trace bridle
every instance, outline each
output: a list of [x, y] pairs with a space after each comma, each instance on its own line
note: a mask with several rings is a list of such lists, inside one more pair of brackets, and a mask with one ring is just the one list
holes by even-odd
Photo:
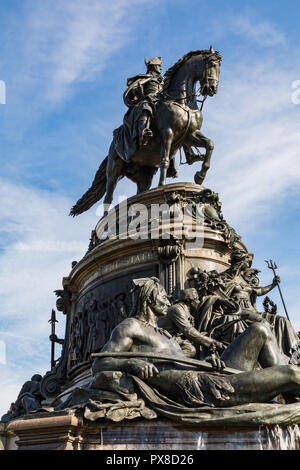
[[205, 67], [203, 84], [201, 84], [201, 92], [205, 86], [207, 87], [209, 86], [209, 82], [210, 80], [214, 82], [216, 82], [216, 80], [214, 76], [209, 72], [211, 72], [213, 68], [211, 65], [212, 64], [215, 62], [211, 55], [205, 59]]
[[[204, 74], [203, 83], [200, 82], [200, 86], [196, 92], [192, 94], [179, 97], [169, 95], [166, 91], [162, 93], [162, 97], [170, 100], [177, 101], [181, 101], [186, 99], [189, 100], [192, 98], [198, 97], [202, 95], [202, 91], [205, 86], [208, 87], [209, 85], [209, 81], [211, 80], [216, 81], [214, 77], [210, 74], [212, 67], [209, 65], [214, 62], [211, 56], [210, 56], [205, 59], [205, 63]], [[196, 99], [197, 103], [201, 103], [200, 110], [201, 111], [202, 111], [204, 103], [207, 98], [207, 94], [204, 94], [202, 100], [200, 100]]]

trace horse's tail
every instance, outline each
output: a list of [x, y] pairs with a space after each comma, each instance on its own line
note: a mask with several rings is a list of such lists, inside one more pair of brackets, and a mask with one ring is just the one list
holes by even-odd
[[69, 215], [74, 216], [78, 215], [86, 211], [103, 197], [106, 191], [106, 184], [107, 180], [106, 175], [106, 169], [108, 160], [107, 156], [102, 162], [96, 174], [92, 184], [90, 188], [86, 192], [77, 202], [72, 208]]

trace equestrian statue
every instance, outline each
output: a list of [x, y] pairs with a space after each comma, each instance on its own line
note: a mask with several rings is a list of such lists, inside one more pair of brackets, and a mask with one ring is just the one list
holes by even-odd
[[[100, 165], [91, 187], [71, 209], [70, 215], [74, 216], [84, 212], [104, 197], [105, 208], [109, 208], [117, 182], [125, 176], [137, 184], [137, 195], [149, 189], [154, 175], [160, 167], [159, 186], [165, 186], [167, 177], [177, 178], [175, 154], [182, 146], [188, 165], [198, 161], [203, 161], [201, 171], [197, 171], [194, 178], [196, 184], [202, 184], [208, 170], [213, 149], [213, 141], [205, 136], [200, 131], [203, 119], [202, 110], [198, 108], [198, 95], [203, 95], [202, 105], [207, 96], [213, 96], [217, 92], [221, 59], [221, 55], [212, 48], [208, 50], [198, 50], [187, 53], [172, 66], [162, 78], [161, 71], [162, 58], [158, 57], [145, 61], [148, 73], [137, 75], [127, 80], [127, 88], [123, 96], [125, 105], [129, 108], [120, 127], [114, 131], [108, 155]], [[193, 148], [205, 148], [205, 154], [194, 153]], [[197, 82], [200, 82], [200, 90], [196, 90]]]

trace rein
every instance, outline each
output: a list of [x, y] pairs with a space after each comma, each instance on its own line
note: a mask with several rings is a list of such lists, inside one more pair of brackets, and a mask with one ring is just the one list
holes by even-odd
[[202, 100], [197, 100], [198, 103], [201, 103], [200, 110], [201, 111], [202, 111], [204, 104], [205, 100], [206, 102], [207, 96], [206, 94]]
[[[185, 95], [181, 97], [175, 97], [170, 95], [166, 92], [163, 93], [163, 97], [167, 97], [169, 99], [176, 101], [180, 101], [185, 99], [189, 99], [193, 97], [200, 96], [201, 94], [200, 90], [201, 90], [200, 86], [199, 89], [194, 93], [189, 95]], [[180, 91], [179, 89], [175, 89], [175, 91]]]
[[[172, 96], [165, 92], [162, 94], [163, 98], [166, 98], [173, 101], [178, 102], [176, 101], [181, 101], [183, 100], [201, 96], [201, 87], [199, 87], [199, 89], [194, 93], [189, 95], [185, 95], [181, 97], [176, 97]], [[201, 103], [200, 111], [202, 111], [204, 103], [207, 98], [207, 94], [206, 96], [205, 94], [202, 100], [195, 100], [199, 103]]]

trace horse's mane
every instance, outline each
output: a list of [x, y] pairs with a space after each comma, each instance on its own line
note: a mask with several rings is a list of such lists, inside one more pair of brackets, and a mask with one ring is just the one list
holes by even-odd
[[196, 51], [191, 51], [182, 57], [171, 67], [166, 71], [164, 75], [164, 79], [163, 92], [167, 91], [171, 82], [172, 79], [179, 68], [188, 60], [195, 55], [199, 55], [201, 54], [209, 56], [212, 56], [209, 58], [214, 59], [220, 61], [222, 60], [222, 57], [218, 51], [213, 52], [210, 50], [194, 50]]

